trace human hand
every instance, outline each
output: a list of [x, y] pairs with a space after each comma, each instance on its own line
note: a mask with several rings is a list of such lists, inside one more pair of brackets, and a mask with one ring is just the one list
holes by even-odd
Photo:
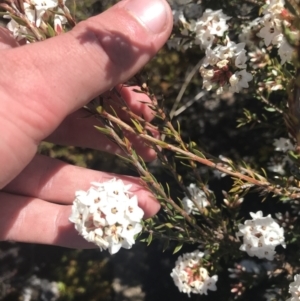
[[[19, 47], [6, 30], [0, 29], [0, 49], [1, 53], [0, 78], [0, 169], [0, 240], [12, 240], [26, 242], [50, 244], [79, 248], [92, 247], [78, 235], [68, 220], [75, 191], [79, 189], [87, 189], [92, 181], [107, 181], [117, 175], [86, 169], [69, 165], [54, 159], [36, 154], [38, 143], [46, 139], [59, 144], [82, 146], [115, 153], [119, 151], [108, 139], [92, 128], [96, 121], [92, 118], [79, 118], [87, 115], [80, 108], [97, 96], [132, 77], [165, 43], [172, 29], [172, 14], [165, 0], [123, 0], [105, 12], [78, 24], [72, 31], [42, 42]], [[138, 195], [140, 207], [145, 211], [145, 216], [149, 217], [158, 211], [159, 205], [139, 183], [139, 179], [125, 176], [116, 176], [128, 184], [133, 184], [132, 191]], [[150, 109], [136, 100], [136, 94], [127, 88], [121, 90], [124, 98], [131, 108], [149, 120], [153, 118]], [[130, 137], [133, 144], [140, 155], [147, 160], [151, 160], [155, 154], [135, 137]]]

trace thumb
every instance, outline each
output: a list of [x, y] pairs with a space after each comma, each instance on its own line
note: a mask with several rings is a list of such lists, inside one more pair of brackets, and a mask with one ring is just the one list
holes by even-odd
[[[72, 31], [54, 38], [44, 41], [9, 50], [2, 53], [2, 62], [0, 71], [3, 75], [10, 74], [10, 76], [2, 76], [0, 80], [0, 88], [14, 101], [7, 101], [6, 110], [11, 109], [14, 113], [17, 100], [22, 101], [22, 110], [27, 109], [28, 113], [23, 111], [20, 117], [26, 115], [26, 124], [32, 115], [38, 115], [41, 124], [34, 123], [34, 139], [39, 140], [48, 136], [69, 113], [84, 105], [93, 98], [116, 85], [125, 81], [132, 76], [150, 60], [164, 44], [169, 36], [172, 28], [172, 14], [168, 5], [165, 0], [124, 0], [103, 13], [78, 24]], [[14, 122], [19, 117], [14, 115]], [[40, 128], [40, 133], [35, 130]]]
[[114, 86], [125, 81], [132, 76], [151, 59], [167, 40], [172, 28], [172, 14], [170, 8], [165, 0], [123, 0], [103, 13], [80, 23], [71, 31], [51, 39], [41, 42], [1, 51], [0, 82], [0, 116], [6, 116], [0, 119], [0, 128], [7, 129], [1, 132], [0, 154], [5, 154], [0, 157], [0, 166], [7, 166], [8, 170], [2, 172], [12, 179], [11, 171], [15, 173], [21, 168], [13, 165], [6, 164], [7, 160], [11, 162], [22, 162], [22, 168], [30, 161], [36, 150], [37, 142], [48, 136], [62, 121], [69, 114], [78, 108], [84, 105], [93, 98]]

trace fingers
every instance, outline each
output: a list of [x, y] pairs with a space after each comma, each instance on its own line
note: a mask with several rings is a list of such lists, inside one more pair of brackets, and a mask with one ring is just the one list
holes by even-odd
[[[118, 146], [93, 127], [96, 126], [103, 126], [97, 119], [92, 116], [85, 110], [81, 109], [68, 116], [60, 125], [46, 140], [61, 145], [70, 145], [91, 148], [117, 154], [123, 154]], [[139, 88], [137, 87], [124, 87], [120, 85], [120, 86], [116, 88], [118, 94], [111, 92], [111, 96], [109, 95], [106, 96], [106, 106], [110, 108], [111, 105], [117, 113], [117, 116], [130, 122], [129, 116], [127, 115], [115, 105], [116, 101], [120, 105], [124, 106], [124, 100], [132, 111], [137, 115], [143, 116], [144, 119], [150, 121], [154, 116], [153, 112], [145, 102], [150, 102], [150, 99], [144, 94], [132, 91]], [[132, 143], [134, 150], [146, 161], [150, 161], [156, 159], [156, 154], [154, 150], [150, 148], [137, 136], [125, 131], [123, 132]], [[152, 131], [154, 136], [158, 135], [157, 131]], [[110, 92], [105, 93], [110, 95]]]
[[[61, 145], [69, 145], [90, 148], [103, 151], [114, 154], [124, 155], [124, 154], [117, 144], [110, 140], [104, 135], [99, 132], [94, 126], [104, 126], [97, 119], [90, 115], [87, 111], [82, 109], [68, 116], [61, 124], [46, 140]], [[156, 158], [156, 152], [145, 144], [144, 141], [137, 136], [130, 133], [124, 132], [126, 136], [132, 143], [133, 147], [142, 158], [146, 161], [150, 161]]]
[[133, 75], [160, 49], [167, 39], [171, 31], [172, 25], [172, 14], [165, 0], [124, 0], [102, 14], [81, 23], [70, 32], [45, 41], [8, 50], [1, 52], [0, 81], [0, 128], [6, 130], [1, 132], [0, 151], [0, 166], [4, 167], [0, 176], [0, 188], [8, 183], [32, 158], [36, 150], [38, 142], [48, 136], [62, 121], [69, 114], [85, 104], [93, 98], [119, 83], [123, 82]]
[[[68, 221], [71, 211], [71, 206], [76, 190], [87, 190], [90, 186], [90, 182], [95, 181], [106, 181], [116, 176], [116, 175], [89, 170], [65, 164], [57, 160], [42, 156], [36, 156], [20, 175], [16, 178], [0, 192], [0, 240], [13, 240], [25, 242], [36, 243], [51, 244], [75, 248], [90, 248], [95, 246], [88, 243], [78, 235], [74, 229], [74, 225]], [[139, 184], [139, 179], [126, 176], [118, 176], [118, 178], [123, 180], [125, 184], [132, 184], [130, 191], [137, 195], [139, 202], [139, 206], [144, 210], [146, 218], [155, 214], [159, 209], [159, 204], [146, 189]], [[50, 201], [55, 202], [60, 204], [51, 203]]]
[[18, 42], [16, 40], [11, 34], [8, 30], [2, 27], [0, 27], [0, 51], [3, 50], [13, 48], [19, 46]]
[[[60, 161], [45, 156], [37, 155], [23, 171], [10, 183], [3, 189], [5, 192], [27, 196], [67, 205], [72, 204], [75, 195], [75, 191], [80, 190], [86, 190], [91, 186], [90, 182], [102, 182], [107, 181], [115, 177], [121, 179], [126, 184], [132, 184], [130, 191], [137, 195], [140, 207], [145, 211], [145, 218], [156, 214], [160, 207], [158, 201], [154, 199], [147, 189], [141, 186], [140, 179], [132, 177], [118, 175], [91, 170], [66, 164]], [[3, 204], [0, 201], [0, 209], [1, 215], [5, 215], [3, 210], [6, 210]]]
[[113, 91], [109, 91], [104, 94], [104, 104], [109, 110], [109, 106], [112, 106], [118, 117], [122, 119], [130, 122], [131, 117], [123, 111], [119, 109], [120, 106], [123, 107], [125, 102], [130, 108], [132, 112], [139, 116], [142, 116], [146, 121], [150, 121], [155, 117], [154, 111], [150, 109], [149, 104], [151, 104], [150, 98], [145, 94], [141, 92], [135, 92], [140, 91], [140, 87], [136, 86], [126, 87], [123, 85], [118, 85]]
[[74, 248], [92, 248], [96, 246], [89, 243], [79, 236], [74, 227], [68, 220], [71, 213], [71, 206], [67, 206], [59, 205], [43, 201], [39, 199], [35, 198], [13, 195], [8, 193], [0, 192], [0, 209], [1, 213], [0, 220], [0, 240], [12, 240], [16, 241], [34, 243], [51, 244]]

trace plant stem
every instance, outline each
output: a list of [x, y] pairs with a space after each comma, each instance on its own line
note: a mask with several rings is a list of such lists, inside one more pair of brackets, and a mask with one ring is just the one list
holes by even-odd
[[128, 144], [124, 143], [124, 142], [115, 132], [110, 126], [106, 125], [106, 129], [108, 130], [110, 135], [122, 149], [125, 153], [144, 181], [149, 184], [155, 194], [157, 194], [160, 196], [169, 204], [182, 216], [186, 219], [186, 221], [200, 233], [205, 236], [204, 230], [198, 226], [193, 218], [185, 211], [179, 206], [169, 197], [166, 194], [160, 185], [156, 181], [153, 177], [151, 173], [142, 166], [138, 159], [136, 154], [132, 150], [130, 145], [128, 148]]
[[[224, 163], [216, 163], [209, 160], [210, 159], [200, 157], [194, 154], [189, 151], [185, 150], [173, 145], [162, 141], [147, 134], [139, 133], [129, 125], [118, 118], [103, 110], [100, 112], [98, 112], [102, 117], [116, 124], [127, 131], [137, 135], [144, 140], [148, 142], [153, 143], [164, 149], [166, 149], [178, 154], [182, 155], [193, 161], [198, 162], [211, 168], [216, 169], [223, 173], [225, 173], [235, 178], [237, 178], [260, 187], [269, 193], [274, 193], [275, 195], [279, 195], [288, 197], [292, 199], [300, 198], [300, 193], [296, 193], [287, 191], [283, 191], [283, 188], [279, 188], [272, 184], [266, 180], [258, 180], [254, 178], [248, 176], [238, 171], [230, 170], [226, 167], [224, 167]], [[262, 178], [264, 177], [256, 175]]]

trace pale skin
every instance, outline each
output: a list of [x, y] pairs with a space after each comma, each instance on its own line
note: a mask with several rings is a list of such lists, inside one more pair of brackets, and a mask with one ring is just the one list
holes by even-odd
[[[134, 16], [125, 6], [133, 0], [124, 0], [105, 12], [78, 25], [70, 32], [42, 42], [20, 46], [4, 28], [0, 29], [0, 159], [0, 240], [10, 240], [24, 242], [50, 244], [75, 248], [89, 248], [93, 246], [82, 239], [76, 232], [73, 225], [68, 221], [75, 191], [89, 189], [91, 181], [105, 181], [115, 177], [121, 178], [126, 184], [133, 184], [132, 191], [138, 195], [139, 205], [145, 212], [145, 217], [153, 216], [158, 210], [160, 206], [147, 190], [142, 187], [138, 178], [117, 175], [76, 167], [48, 157], [36, 154], [39, 143], [44, 140], [64, 145], [74, 145], [112, 152], [119, 152], [117, 147], [93, 128], [97, 121], [93, 118], [80, 118], [87, 115], [81, 108], [95, 97], [116, 86], [120, 89], [120, 84], [130, 78], [150, 60], [164, 44], [169, 37], [172, 27], [172, 14], [167, 4], [162, 0], [165, 10], [162, 29], [154, 33]], [[139, 100], [148, 101], [145, 96], [138, 95], [128, 88], [121, 88], [121, 94], [128, 104], [136, 113], [143, 115], [147, 120], [153, 119], [153, 112]], [[139, 141], [136, 137], [130, 136], [133, 146], [146, 161], [156, 158], [154, 152]], [[140, 3], [147, 3], [155, 0], [140, 0]]]

